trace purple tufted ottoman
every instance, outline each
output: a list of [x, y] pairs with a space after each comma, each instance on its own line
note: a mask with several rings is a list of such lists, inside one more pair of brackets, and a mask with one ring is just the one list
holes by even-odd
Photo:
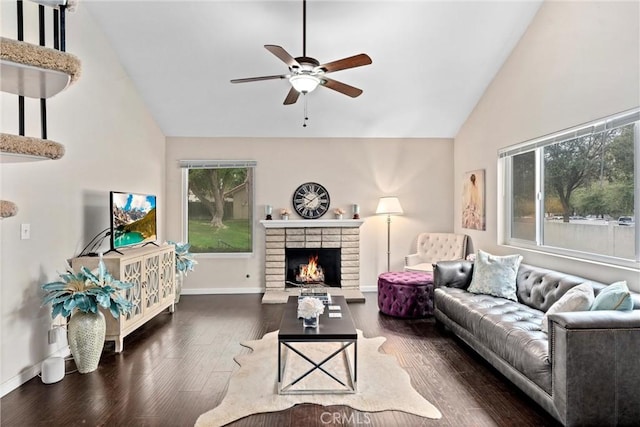
[[433, 299], [434, 287], [432, 273], [416, 272], [388, 272], [381, 274], [378, 278], [378, 305], [380, 312], [393, 316], [407, 318], [419, 318], [432, 315], [434, 307]]

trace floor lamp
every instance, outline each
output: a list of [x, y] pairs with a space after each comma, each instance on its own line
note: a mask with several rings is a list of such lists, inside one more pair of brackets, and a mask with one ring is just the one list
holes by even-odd
[[387, 271], [390, 271], [390, 237], [391, 215], [399, 215], [404, 214], [398, 198], [396, 197], [381, 197], [376, 210], [376, 214], [387, 215]]

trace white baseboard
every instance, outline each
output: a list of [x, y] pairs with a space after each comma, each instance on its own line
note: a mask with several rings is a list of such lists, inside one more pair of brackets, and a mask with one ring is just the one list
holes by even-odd
[[[220, 294], [260, 294], [265, 292], [265, 288], [260, 288], [252, 287], [254, 288], [240, 287], [231, 287], [229, 288], [202, 288], [182, 289], [181, 295], [197, 295]], [[360, 288], [361, 292], [377, 292], [377, 286], [361, 286]]]
[[[32, 366], [25, 369], [19, 374], [0, 385], [0, 397], [4, 396], [40, 374], [41, 370], [42, 361]], [[71, 355], [68, 345], [46, 357], [67, 357]]]
[[258, 294], [266, 292], [264, 288], [230, 287], [228, 288], [212, 288], [182, 289], [181, 295], [195, 295], [218, 294]]

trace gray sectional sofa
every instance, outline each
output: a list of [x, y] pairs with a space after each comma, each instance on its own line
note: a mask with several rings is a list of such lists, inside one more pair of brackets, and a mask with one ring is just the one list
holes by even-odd
[[587, 311], [549, 314], [549, 334], [541, 331], [541, 321], [546, 310], [572, 287], [587, 282], [591, 282], [596, 296], [606, 285], [563, 273], [523, 264], [518, 267], [516, 283], [518, 302], [488, 295], [470, 293], [466, 290], [471, 282], [473, 267], [471, 261], [441, 261], [434, 266], [434, 297], [436, 321], [449, 329], [565, 426], [640, 426], [640, 294], [632, 293], [634, 307], [633, 311]]

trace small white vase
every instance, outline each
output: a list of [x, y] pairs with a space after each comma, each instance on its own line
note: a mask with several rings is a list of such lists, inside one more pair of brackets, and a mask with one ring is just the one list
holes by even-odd
[[341, 220], [343, 219], [343, 214], [335, 214], [336, 219]]
[[287, 220], [289, 219], [289, 215], [285, 214], [283, 214], [282, 216], [281, 214], [281, 219], [283, 220]]
[[174, 302], [179, 304], [181, 292], [183, 287], [184, 273], [183, 271], [177, 271], [175, 277], [175, 297]]
[[68, 338], [70, 349], [78, 370], [81, 374], [88, 373], [96, 370], [98, 366], [104, 345], [106, 326], [104, 315], [99, 311], [96, 313], [85, 313], [77, 310], [71, 317], [68, 326]]

